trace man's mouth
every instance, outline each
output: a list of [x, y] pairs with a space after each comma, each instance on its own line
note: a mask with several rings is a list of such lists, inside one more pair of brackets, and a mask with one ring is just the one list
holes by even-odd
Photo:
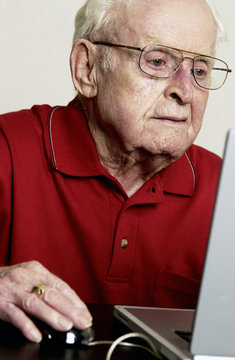
[[162, 116], [164, 117], [156, 117], [155, 120], [166, 122], [173, 123], [177, 124], [184, 123], [187, 121], [187, 118], [183, 117], [173, 117], [165, 116], [167, 117]]

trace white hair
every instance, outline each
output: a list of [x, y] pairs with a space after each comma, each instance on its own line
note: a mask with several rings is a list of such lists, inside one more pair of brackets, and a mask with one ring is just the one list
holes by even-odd
[[[120, 11], [116, 11], [122, 6], [127, 6], [134, 0], [86, 0], [85, 4], [83, 5], [77, 13], [75, 20], [75, 30], [73, 40], [73, 42], [80, 38], [87, 39], [91, 41], [97, 40], [108, 38], [114, 38], [118, 33], [118, 26]], [[218, 43], [225, 39], [225, 32], [224, 27], [214, 6], [213, 5], [211, 0], [205, 0], [211, 10], [217, 29], [217, 43]]]
[[121, 6], [127, 6], [133, 0], [87, 0], [77, 13], [75, 20], [75, 30], [73, 40], [73, 42], [80, 38], [87, 39], [93, 41], [97, 39], [101, 36], [105, 37], [113, 35], [114, 37], [116, 32], [118, 32], [118, 15], [120, 11]]
[[205, 0], [210, 9], [215, 21], [217, 29], [217, 44], [221, 43], [222, 42], [227, 39], [227, 36], [224, 25], [221, 20], [218, 12], [216, 8], [212, 2], [212, 0]]

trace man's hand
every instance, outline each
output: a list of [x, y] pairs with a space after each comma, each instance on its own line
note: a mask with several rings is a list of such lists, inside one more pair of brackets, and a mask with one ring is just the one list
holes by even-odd
[[[0, 319], [11, 323], [22, 331], [25, 337], [31, 341], [40, 342], [42, 337], [39, 331], [27, 314], [32, 315], [47, 323], [57, 330], [66, 331], [73, 327], [83, 329], [91, 326], [92, 322], [91, 316], [86, 306], [71, 288], [63, 281], [51, 273], [37, 261], [32, 261], [12, 266], [0, 268]], [[40, 297], [31, 292], [33, 287], [39, 284], [46, 284], [45, 290]]]

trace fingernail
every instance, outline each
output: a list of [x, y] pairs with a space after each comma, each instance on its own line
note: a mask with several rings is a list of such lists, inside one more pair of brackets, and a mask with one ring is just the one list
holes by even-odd
[[92, 317], [89, 312], [85, 314], [84, 313], [83, 317], [82, 317], [79, 319], [82, 326], [85, 328], [92, 326], [93, 319], [92, 318]]
[[32, 329], [30, 333], [31, 335], [31, 341], [38, 343], [40, 343], [42, 339], [42, 337], [41, 333], [37, 330], [36, 329]]
[[73, 326], [73, 323], [69, 320], [65, 318], [59, 318], [57, 324], [58, 322], [58, 324], [61, 329], [61, 330], [66, 331], [70, 330]]

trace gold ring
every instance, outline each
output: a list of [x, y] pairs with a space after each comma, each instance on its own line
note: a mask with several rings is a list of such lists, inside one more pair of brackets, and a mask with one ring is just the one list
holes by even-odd
[[32, 294], [33, 293], [38, 297], [40, 298], [44, 292], [46, 287], [46, 285], [44, 284], [39, 284], [35, 286], [34, 286], [32, 290]]

